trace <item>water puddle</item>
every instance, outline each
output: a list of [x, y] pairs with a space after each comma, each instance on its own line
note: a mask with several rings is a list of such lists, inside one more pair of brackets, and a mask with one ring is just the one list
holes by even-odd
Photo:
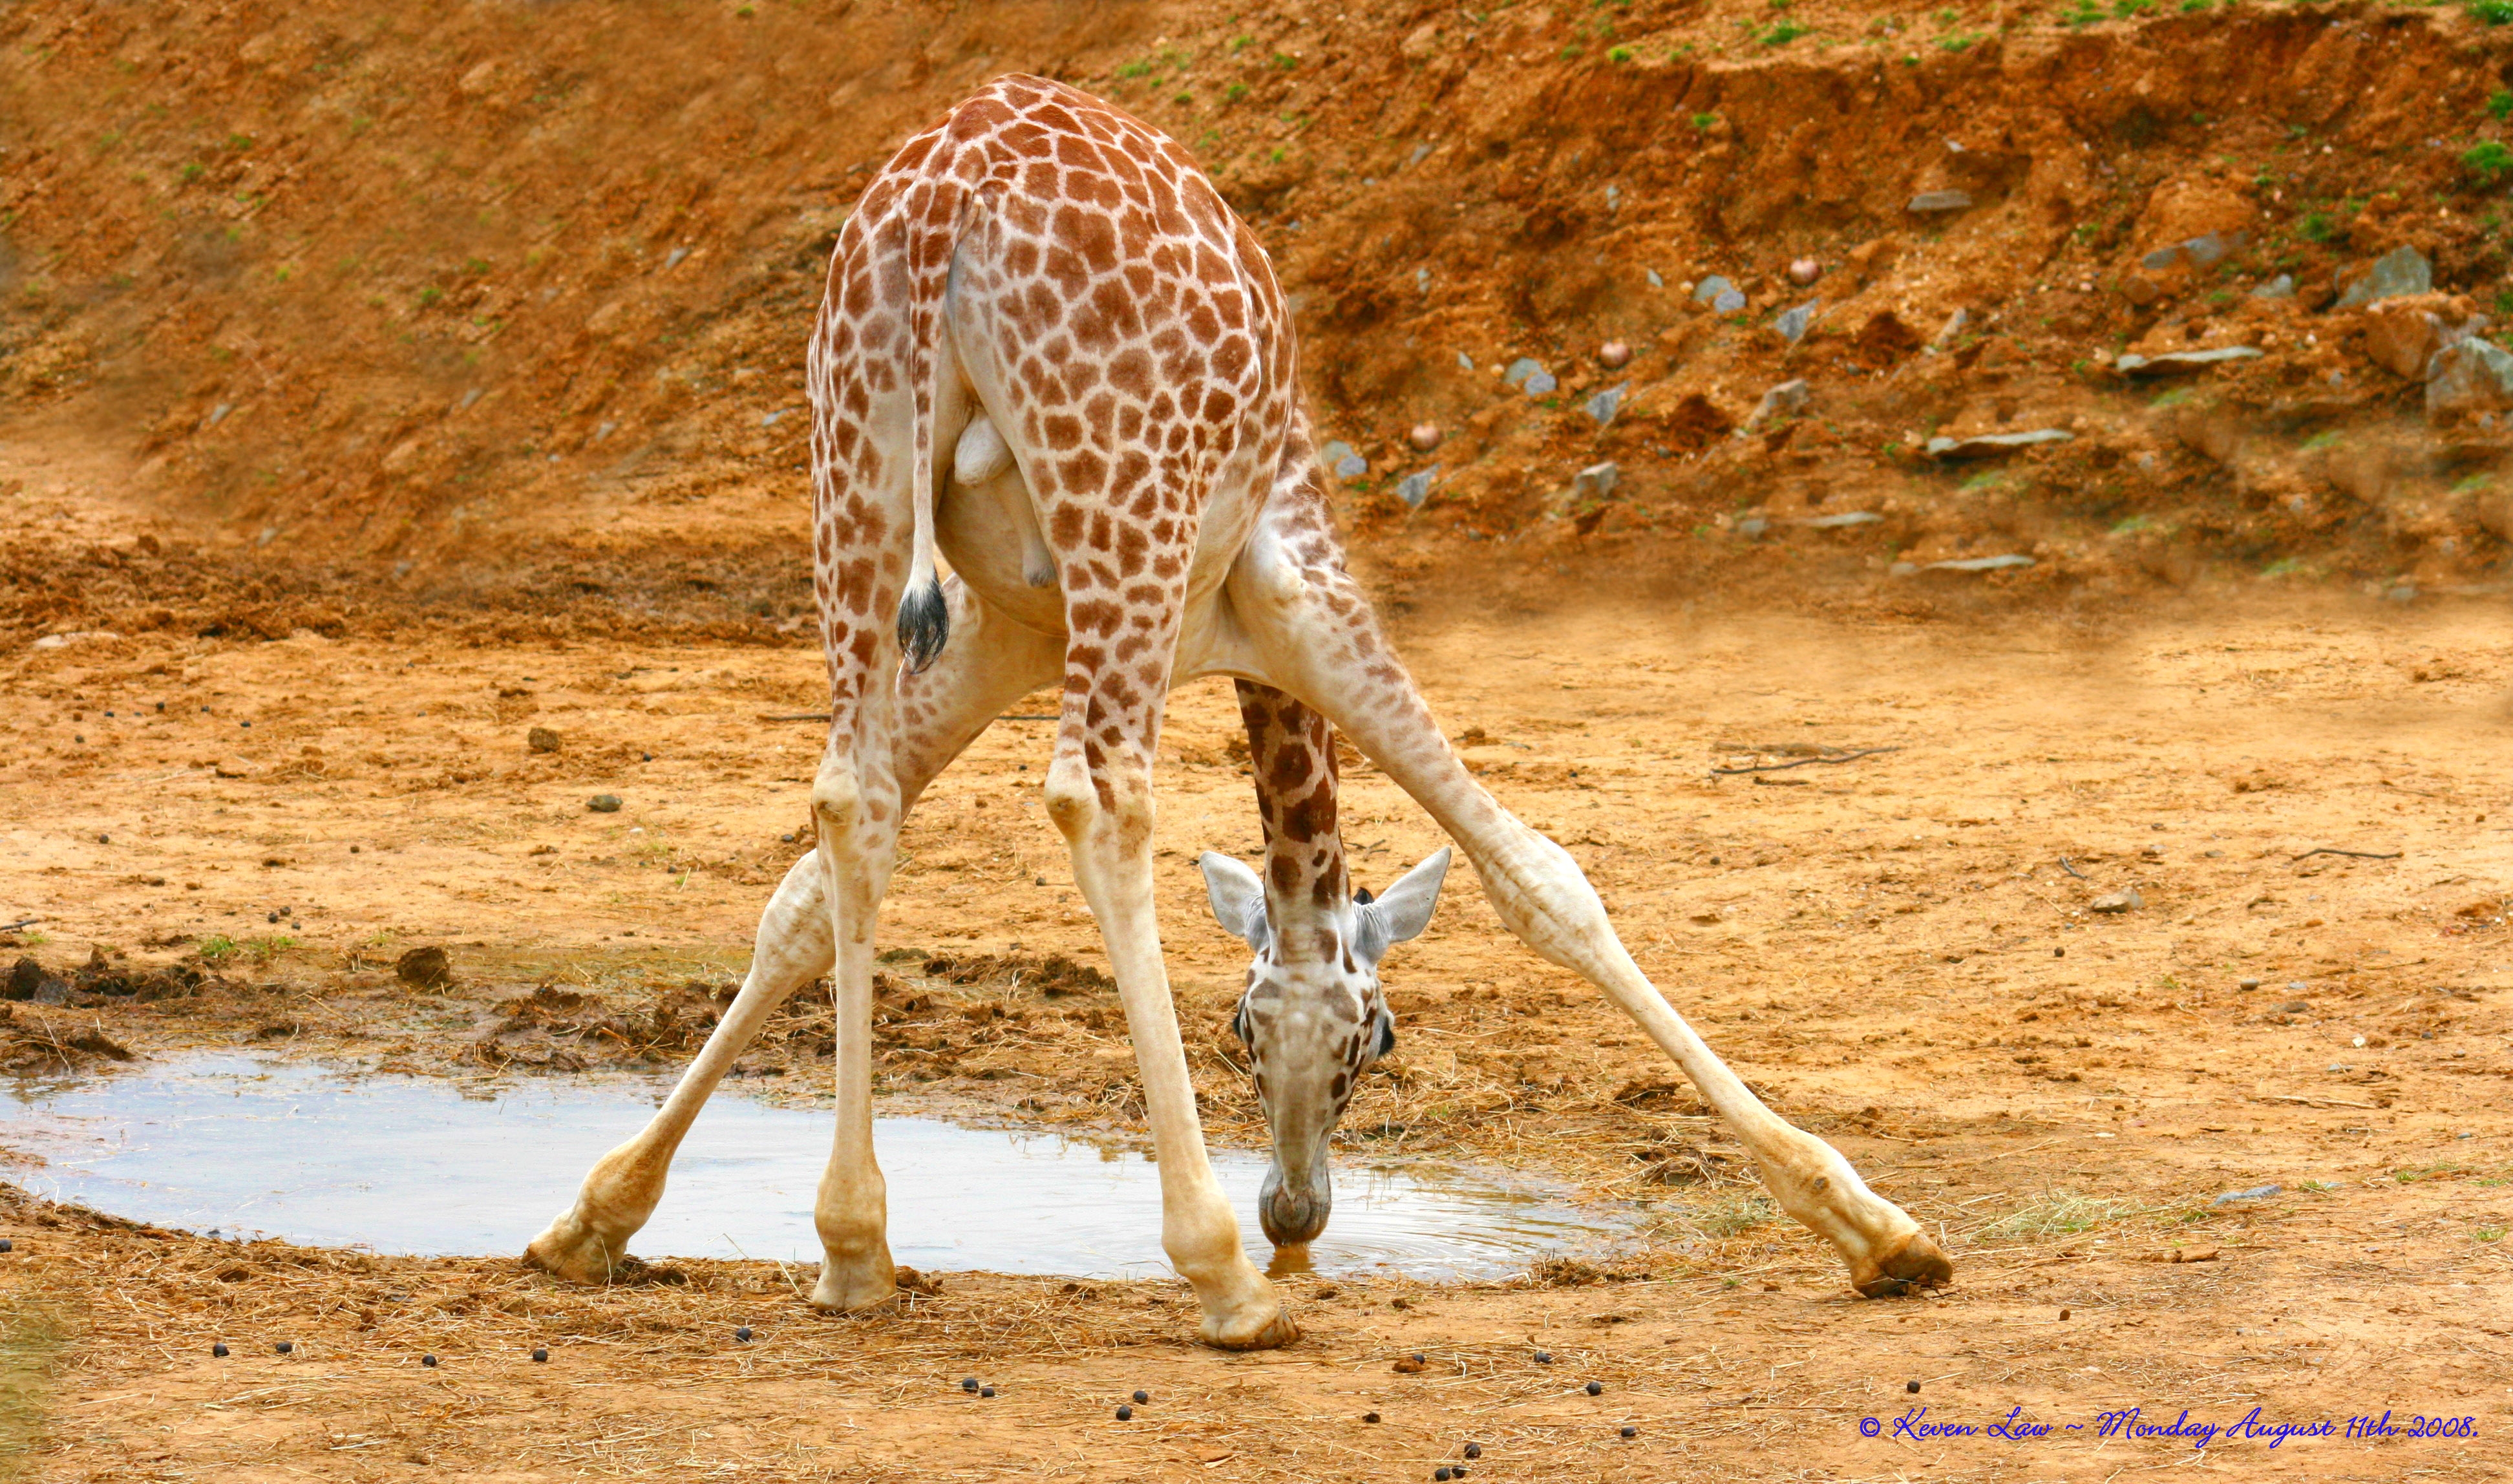
[[[590, 1162], [639, 1128], [669, 1086], [657, 1078], [592, 1077], [500, 1085], [486, 1095], [439, 1080], [342, 1071], [276, 1059], [213, 1055], [167, 1062], [91, 1081], [4, 1083], [8, 1144], [46, 1163], [8, 1172], [33, 1191], [154, 1224], [400, 1254], [513, 1255], [569, 1202]], [[921, 1268], [1117, 1277], [1164, 1274], [1157, 1172], [1147, 1152], [1042, 1133], [970, 1128], [931, 1118], [879, 1118], [875, 1143], [889, 1187], [890, 1238], [896, 1261]], [[1339, 1154], [1333, 1221], [1305, 1257], [1286, 1253], [1276, 1268], [1344, 1275], [1379, 1272], [1447, 1280], [1503, 1277], [1549, 1254], [1596, 1249], [1627, 1231], [1627, 1223], [1574, 1208], [1542, 1188], [1469, 1168]], [[682, 1147], [658, 1211], [632, 1245], [639, 1256], [819, 1260], [810, 1211], [831, 1139], [826, 1111], [771, 1105], [726, 1091], [712, 1100]], [[1267, 1161], [1254, 1152], [1216, 1150], [1213, 1159], [1260, 1265], [1277, 1259], [1258, 1232], [1254, 1204]]]

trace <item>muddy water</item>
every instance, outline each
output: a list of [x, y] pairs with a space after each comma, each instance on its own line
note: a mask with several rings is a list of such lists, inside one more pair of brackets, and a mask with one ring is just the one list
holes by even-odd
[[[6, 1146], [44, 1160], [7, 1172], [36, 1192], [156, 1224], [414, 1254], [513, 1254], [569, 1201], [589, 1163], [642, 1126], [668, 1084], [641, 1078], [585, 1078], [471, 1088], [441, 1081], [346, 1072], [274, 1059], [210, 1055], [143, 1066], [87, 1082], [8, 1084]], [[904, 1116], [877, 1120], [876, 1145], [888, 1184], [894, 1258], [916, 1267], [1125, 1277], [1162, 1274], [1157, 1169], [1143, 1149]], [[1488, 1174], [1418, 1162], [1336, 1161], [1334, 1219], [1305, 1256], [1272, 1253], [1257, 1233], [1254, 1203], [1266, 1161], [1254, 1153], [1216, 1150], [1215, 1162], [1259, 1263], [1340, 1275], [1378, 1271], [1446, 1279], [1504, 1276], [1539, 1257], [1610, 1242], [1619, 1223]], [[632, 1247], [643, 1257], [744, 1257], [818, 1262], [811, 1202], [831, 1140], [828, 1114], [721, 1093], [709, 1103], [678, 1155], [662, 1204]]]

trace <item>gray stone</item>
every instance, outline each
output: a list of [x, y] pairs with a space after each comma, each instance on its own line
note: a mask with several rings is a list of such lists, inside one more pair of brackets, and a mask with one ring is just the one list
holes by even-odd
[[1358, 479], [1368, 473], [1368, 461], [1356, 453], [1348, 453], [1335, 462], [1333, 467], [1336, 477], [1348, 482]]
[[2165, 352], [2151, 357], [2132, 353], [2119, 356], [2113, 367], [2121, 375], [2142, 379], [2190, 373], [2230, 362], [2259, 357], [2264, 353], [2257, 348], [2246, 346], [2228, 346], [2205, 350]]
[[1809, 302], [1785, 311], [1775, 321], [1775, 329], [1792, 345], [1802, 341], [1820, 305], [1819, 301]]
[[1408, 475], [1398, 483], [1395, 493], [1411, 507], [1417, 508], [1424, 502], [1440, 471], [1439, 465]]
[[2260, 299], [2292, 298], [2294, 293], [2294, 281], [2292, 274], [2280, 273], [2271, 280], [2253, 289], [2250, 297]]
[[2513, 354], [2484, 339], [2465, 339], [2437, 352], [2429, 364], [2425, 394], [2427, 413], [2431, 419], [2492, 412], [2513, 407]]
[[1722, 290], [1710, 302], [1714, 313], [1725, 314], [1733, 313], [1742, 310], [1746, 305], [1746, 298], [1740, 291], [1731, 287]]
[[2267, 1200], [2282, 1193], [2282, 1186], [2272, 1183], [2237, 1190], [2223, 1192], [2212, 1198], [2211, 1205], [2223, 1206], [2239, 1202]]
[[1427, 267], [1417, 267], [1416, 274], [1416, 285], [1418, 293], [1428, 293], [1431, 283], [1431, 273]]
[[1626, 382], [1599, 392], [1587, 400], [1583, 407], [1590, 417], [1602, 425], [1610, 423], [1616, 415], [1626, 393]]
[[2334, 307], [2338, 310], [2357, 308], [2385, 299], [2431, 292], [2432, 286], [2431, 264], [2414, 247], [2401, 246], [2379, 259], [2346, 290]]
[[1965, 438], [1937, 437], [1930, 439], [1923, 450], [1927, 456], [1941, 461], [1962, 461], [2000, 457], [2023, 449], [2041, 445], [2072, 441], [2074, 435], [2066, 430], [2047, 428], [2021, 432], [1976, 435]]
[[1759, 515], [1740, 518], [1734, 523], [1733, 529], [1738, 534], [1750, 539], [1759, 539], [1768, 531], [1770, 523], [1767, 518]]
[[2185, 261], [2195, 266], [2208, 266], [2219, 261], [2233, 249], [2247, 240], [2249, 234], [2237, 232], [2229, 238], [2223, 234], [2210, 233], [2163, 248], [2147, 255], [2141, 260], [2142, 266], [2154, 270], [2167, 270]]
[[764, 414], [761, 420], [761, 426], [766, 427], [774, 426], [784, 415], [785, 409], [777, 409]]
[[1654, 269], [1645, 270], [1647, 280], [1653, 289], [1661, 289], [1665, 286], [1664, 281], [1660, 274]]
[[1331, 467], [1355, 452], [1349, 444], [1341, 440], [1331, 440], [1320, 449], [1319, 461]]
[[1920, 193], [1909, 200], [1907, 211], [1925, 215], [1961, 212], [1970, 209], [1974, 203], [1969, 193], [1958, 189], [1943, 189]]
[[233, 410], [233, 404], [221, 403], [214, 407], [207, 421], [207, 426], [216, 426], [227, 418]]
[[1416, 145], [1411, 153], [1408, 163], [1409, 167], [1419, 165], [1432, 151], [1434, 146], [1426, 141]]
[[1793, 417], [1803, 413], [1811, 401], [1812, 387], [1805, 379], [1794, 379], [1767, 389], [1748, 424], [1756, 425], [1775, 418]]
[[1523, 388], [1529, 397], [1539, 397], [1554, 391], [1558, 384], [1556, 378], [1549, 372], [1539, 370], [1526, 379]]
[[2096, 913], [2115, 914], [2124, 913], [2144, 907], [2142, 898], [2135, 890], [2131, 890], [2107, 894], [2096, 898], [2089, 903], [2089, 909]]
[[1544, 369], [1541, 364], [1531, 358], [1521, 357], [1511, 362], [1504, 372], [1502, 378], [1504, 384], [1515, 387], [1520, 385], [1532, 377], [1544, 374]]
[[[2034, 566], [2034, 558], [2018, 554], [2002, 554], [1993, 556], [1947, 560], [1927, 564], [1926, 570], [1973, 573]], [[2104, 908], [2097, 903], [2095, 910], [2117, 910], [2120, 908]]]
[[1595, 499], [1602, 499], [1610, 495], [1619, 482], [1619, 465], [1613, 461], [1602, 461], [1579, 470], [1574, 477], [1573, 490], [1575, 494]]
[[593, 796], [589, 799], [587, 807], [590, 812], [603, 813], [617, 813], [622, 808], [622, 801], [618, 796], [605, 793]]
[[2248, 977], [2239, 981], [2237, 988], [2243, 991], [2256, 990], [2260, 986], [2261, 981], [2255, 977]]
[[1883, 517], [1877, 513], [1862, 511], [1851, 511], [1812, 518], [1802, 523], [1809, 529], [1819, 530], [1843, 529], [1881, 522]]
[[1931, 343], [1932, 348], [1939, 348], [1951, 341], [1968, 328], [1971, 319], [1968, 309], [1957, 308], [1946, 320]]
[[1733, 291], [1734, 285], [1722, 275], [1710, 274], [1701, 279], [1693, 289], [1693, 298], [1696, 302], [1712, 303], [1722, 295]]
[[1458, 351], [1456, 357], [1460, 369], [1470, 373], [1475, 370], [1475, 365], [1472, 359], [1466, 352]]

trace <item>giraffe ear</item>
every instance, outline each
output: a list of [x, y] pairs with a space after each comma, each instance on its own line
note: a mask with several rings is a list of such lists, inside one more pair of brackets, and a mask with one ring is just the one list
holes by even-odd
[[1256, 872], [1235, 858], [1207, 851], [1198, 860], [1206, 883], [1212, 910], [1218, 924], [1261, 953], [1270, 938], [1263, 886]]
[[1415, 938], [1424, 930], [1433, 914], [1451, 859], [1451, 849], [1444, 847], [1403, 876], [1378, 897], [1358, 906], [1355, 951], [1375, 964], [1392, 944]]

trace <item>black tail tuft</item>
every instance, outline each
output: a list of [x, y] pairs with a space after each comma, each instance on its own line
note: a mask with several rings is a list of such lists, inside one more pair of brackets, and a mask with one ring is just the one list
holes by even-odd
[[949, 631], [948, 607], [938, 581], [931, 581], [911, 587], [901, 602], [898, 622], [898, 633], [908, 670], [920, 673], [933, 663], [945, 647]]

